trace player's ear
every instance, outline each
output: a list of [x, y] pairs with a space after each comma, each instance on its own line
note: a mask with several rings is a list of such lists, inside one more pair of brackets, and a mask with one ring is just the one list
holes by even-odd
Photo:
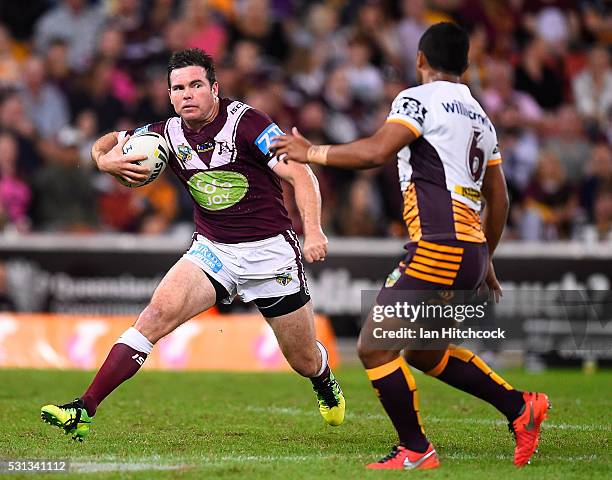
[[218, 82], [215, 81], [212, 86], [211, 89], [214, 97], [218, 97], [218, 89], [219, 87]]
[[421, 50], [420, 49], [417, 53], [416, 62], [416, 68], [420, 70], [426, 68], [427, 64], [427, 60], [425, 56]]

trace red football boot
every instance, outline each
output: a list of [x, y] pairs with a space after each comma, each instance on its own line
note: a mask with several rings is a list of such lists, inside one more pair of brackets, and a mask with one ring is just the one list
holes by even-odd
[[431, 443], [427, 450], [423, 453], [411, 451], [401, 445], [393, 447], [392, 451], [378, 462], [372, 463], [366, 466], [367, 469], [390, 469], [407, 470], [411, 469], [422, 470], [433, 469], [439, 467], [440, 463], [436, 452]]
[[550, 402], [546, 394], [540, 393], [524, 392], [523, 397], [525, 404], [525, 409], [521, 415], [508, 425], [515, 437], [516, 445], [514, 456], [514, 463], [518, 468], [528, 464], [538, 445], [541, 425], [543, 421], [547, 418], [547, 411], [551, 406]]

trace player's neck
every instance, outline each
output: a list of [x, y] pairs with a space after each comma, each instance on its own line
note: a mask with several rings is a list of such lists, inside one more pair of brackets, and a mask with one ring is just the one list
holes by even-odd
[[213, 105], [209, 114], [204, 118], [200, 120], [191, 121], [183, 120], [186, 126], [190, 129], [198, 132], [205, 126], [209, 124], [214, 121], [217, 116], [219, 112], [219, 100], [216, 96]]
[[455, 83], [461, 83], [460, 76], [445, 73], [437, 71], [432, 71], [428, 76], [428, 77], [424, 83], [428, 83], [436, 81], [445, 81]]

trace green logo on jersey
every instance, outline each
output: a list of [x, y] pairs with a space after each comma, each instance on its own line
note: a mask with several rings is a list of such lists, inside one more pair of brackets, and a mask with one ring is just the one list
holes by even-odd
[[200, 172], [195, 174], [189, 179], [188, 184], [190, 192], [198, 204], [205, 209], [214, 211], [228, 208], [238, 203], [245, 195], [249, 186], [247, 178], [240, 173], [236, 172], [214, 170], [216, 171]]

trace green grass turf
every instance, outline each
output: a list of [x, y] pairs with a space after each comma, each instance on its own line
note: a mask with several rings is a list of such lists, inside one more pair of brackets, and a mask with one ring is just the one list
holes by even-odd
[[[92, 372], [11, 370], [0, 370], [0, 459], [67, 459], [101, 468], [106, 464], [112, 470], [102, 473], [37, 475], [29, 478], [250, 478], [403, 478], [407, 475], [425, 479], [452, 478], [536, 478], [540, 479], [611, 478], [610, 442], [612, 401], [612, 371], [586, 375], [576, 371], [554, 371], [532, 376], [518, 371], [506, 372], [505, 378], [518, 388], [543, 391], [550, 395], [553, 405], [540, 442], [539, 453], [526, 468], [519, 470], [512, 466], [513, 439], [501, 417], [493, 408], [432, 378], [416, 373], [426, 429], [440, 456], [442, 468], [429, 472], [370, 472], [363, 469], [364, 464], [386, 454], [395, 440], [394, 432], [361, 369], [349, 368], [337, 372], [346, 395], [348, 411], [345, 424], [335, 428], [324, 425], [318, 413], [309, 382], [291, 373], [254, 374], [209, 372], [195, 373], [141, 372], [108, 398], [96, 415], [92, 432], [84, 443], [73, 442], [58, 429], [43, 423], [39, 416], [39, 408], [46, 403], [63, 403], [80, 394], [92, 377]], [[183, 469], [160, 471], [151, 467], [183, 465]], [[142, 471], [116, 471], [125, 464]]]

